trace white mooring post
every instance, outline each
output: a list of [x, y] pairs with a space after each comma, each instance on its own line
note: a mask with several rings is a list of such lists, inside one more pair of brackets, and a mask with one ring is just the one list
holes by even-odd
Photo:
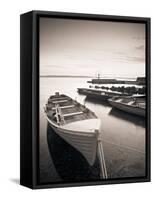
[[106, 165], [105, 160], [103, 148], [102, 139], [101, 135], [99, 132], [98, 141], [98, 155], [100, 166], [100, 178], [103, 179], [107, 179], [108, 178], [107, 173]]

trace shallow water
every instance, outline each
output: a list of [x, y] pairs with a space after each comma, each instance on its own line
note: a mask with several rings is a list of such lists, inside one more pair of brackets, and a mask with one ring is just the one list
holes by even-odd
[[143, 118], [131, 115], [115, 109], [106, 103], [93, 101], [89, 99], [86, 99], [86, 95], [79, 95], [77, 92], [77, 88], [82, 87], [90, 87], [87, 82], [88, 78], [53, 78], [41, 77], [40, 80], [40, 182], [44, 183], [50, 182], [69, 181], [92, 180], [99, 180], [99, 167], [97, 159], [94, 166], [91, 169], [82, 156], [69, 145], [59, 138], [48, 125], [45, 116], [43, 108], [49, 96], [57, 91], [71, 97], [81, 103], [86, 105], [90, 109], [101, 119], [102, 123], [101, 128], [101, 132], [103, 140], [103, 145], [107, 170], [108, 174], [108, 178], [113, 178], [136, 177], [145, 175], [145, 122]]

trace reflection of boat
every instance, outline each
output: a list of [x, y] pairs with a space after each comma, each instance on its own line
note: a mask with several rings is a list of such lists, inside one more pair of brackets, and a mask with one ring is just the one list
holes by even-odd
[[109, 114], [110, 115], [116, 118], [118, 118], [122, 120], [130, 122], [138, 126], [140, 126], [144, 128], [145, 128], [145, 119], [142, 117], [138, 117], [137, 115], [133, 115], [127, 112], [124, 112], [120, 110], [113, 107], [110, 111]]
[[48, 122], [47, 129], [47, 139], [49, 152], [54, 165], [57, 172], [60, 178], [65, 181], [84, 181], [95, 180], [99, 178], [100, 174], [99, 161], [97, 157], [96, 160], [93, 166], [90, 166], [82, 154], [60, 137], [51, 127]]
[[143, 97], [136, 98], [134, 97], [116, 97], [112, 98], [108, 100], [111, 105], [116, 108], [126, 112], [140, 116], [145, 117], [145, 98]]
[[49, 98], [45, 108], [47, 119], [50, 125], [58, 135], [62, 138], [81, 153], [86, 159], [91, 166], [94, 164], [96, 156], [97, 148], [97, 142], [99, 133], [100, 121], [92, 111], [91, 111], [87, 108], [76, 101], [67, 96], [62, 94], [57, 93]]
[[[86, 95], [86, 98], [84, 100], [85, 104], [88, 103], [91, 103], [97, 105], [102, 105], [106, 107], [109, 107], [110, 106], [108, 102], [109, 101], [104, 101], [94, 98], [88, 98]], [[88, 105], [89, 105], [90, 104], [88, 104]]]

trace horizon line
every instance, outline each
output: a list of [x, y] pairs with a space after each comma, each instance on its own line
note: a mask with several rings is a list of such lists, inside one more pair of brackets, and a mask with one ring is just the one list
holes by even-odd
[[[97, 78], [99, 77], [93, 76], [87, 75], [89, 76], [81, 75], [41, 75], [38, 77], [46, 77], [47, 78], [54, 77], [52, 78], [57, 77], [65, 77], [80, 78], [80, 77], [83, 78]], [[118, 76], [120, 77], [116, 76], [115, 77], [113, 76], [104, 76], [98, 78], [126, 78], [129, 79], [141, 77], [146, 77], [144, 76], [140, 76], [132, 77], [128, 77], [124, 76], [126, 77]]]
[[89, 76], [75, 75], [40, 75], [40, 77], [83, 77], [92, 78], [94, 76]]

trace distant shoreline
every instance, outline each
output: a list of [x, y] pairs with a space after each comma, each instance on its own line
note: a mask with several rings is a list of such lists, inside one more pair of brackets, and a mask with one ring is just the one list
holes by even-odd
[[[93, 76], [79, 76], [65, 75], [41, 75], [38, 77], [43, 78], [89, 78], [94, 79], [97, 77]], [[133, 78], [127, 77], [113, 77], [116, 79], [136, 79], [136, 77], [131, 77]], [[100, 79], [103, 79], [114, 78], [110, 76], [111, 77], [104, 76], [106, 77], [100, 77]]]
[[67, 76], [53, 75], [41, 75], [40, 78], [94, 78], [91, 76], [71, 76], [67, 75], [69, 76], [65, 75]]
[[59, 78], [57, 77], [64, 78], [94, 78], [91, 76], [78, 76], [64, 75], [40, 75], [40, 77], [45, 78]]

